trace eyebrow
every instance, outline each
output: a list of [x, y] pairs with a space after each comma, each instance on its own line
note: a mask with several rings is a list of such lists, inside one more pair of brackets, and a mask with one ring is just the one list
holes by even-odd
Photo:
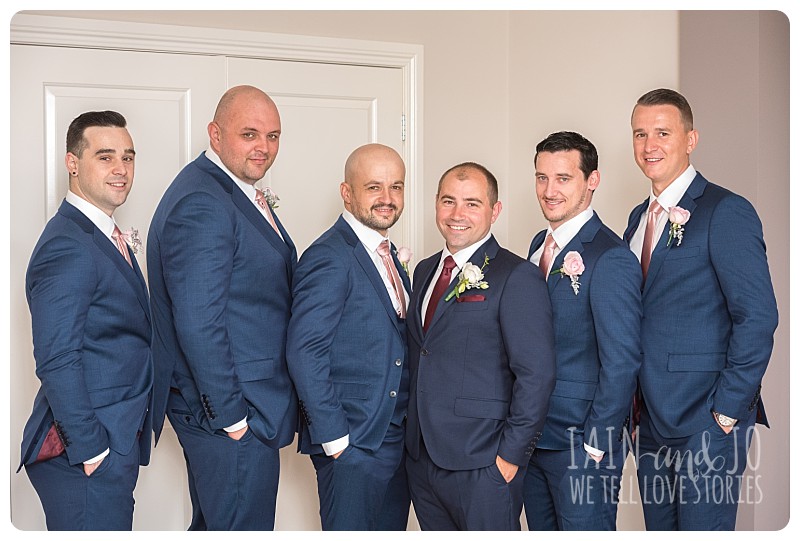
[[[115, 149], [107, 148], [101, 148], [96, 151], [94, 155], [109, 154], [116, 154], [116, 150]], [[134, 149], [130, 148], [123, 151], [124, 155], [125, 154], [135, 155], [136, 153]]]

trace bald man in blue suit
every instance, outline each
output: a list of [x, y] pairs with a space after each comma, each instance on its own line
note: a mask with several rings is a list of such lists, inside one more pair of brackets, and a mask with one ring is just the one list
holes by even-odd
[[49, 221], [32, 254], [26, 277], [26, 292], [31, 314], [36, 372], [41, 384], [23, 434], [21, 462], [41, 500], [49, 530], [131, 530], [134, 507], [133, 493], [141, 466], [149, 463], [150, 454], [152, 368], [150, 311], [146, 286], [134, 253], [125, 238], [138, 248], [138, 235], [122, 234], [111, 215], [126, 200], [133, 183], [135, 150], [123, 116], [114, 111], [87, 112], [74, 119], [68, 130], [65, 163], [70, 176], [69, 191], [55, 216]]
[[657, 89], [643, 95], [635, 105], [631, 120], [635, 162], [651, 182], [651, 196], [632, 211], [624, 237], [641, 261], [644, 272], [642, 342], [644, 356], [639, 378], [641, 391], [641, 420], [638, 430], [638, 475], [646, 526], [650, 530], [734, 530], [741, 482], [755, 423], [768, 424], [761, 397], [761, 382], [771, 356], [778, 314], [768, 266], [761, 224], [753, 206], [745, 199], [705, 179], [689, 162], [698, 141], [690, 105], [682, 95], [670, 89]]

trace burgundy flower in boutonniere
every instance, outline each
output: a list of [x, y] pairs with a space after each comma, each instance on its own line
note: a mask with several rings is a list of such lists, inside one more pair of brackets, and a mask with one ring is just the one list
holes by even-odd
[[578, 295], [580, 286], [579, 277], [584, 271], [585, 267], [580, 253], [576, 251], [570, 251], [565, 256], [562, 267], [551, 272], [551, 274], [560, 274], [563, 276], [568, 276], [571, 281], [571, 286], [575, 295]]
[[667, 246], [669, 247], [673, 239], [673, 238], [677, 239], [676, 246], [680, 246], [683, 238], [684, 226], [690, 218], [691, 214], [690, 212], [678, 206], [674, 206], [669, 209], [669, 221], [671, 222]]

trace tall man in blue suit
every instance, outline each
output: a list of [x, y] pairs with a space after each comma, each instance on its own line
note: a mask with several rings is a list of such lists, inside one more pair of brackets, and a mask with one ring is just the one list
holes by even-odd
[[549, 298], [543, 276], [532, 264], [500, 247], [489, 230], [501, 211], [496, 178], [484, 167], [475, 163], [462, 163], [448, 170], [440, 179], [436, 197], [436, 224], [445, 240], [445, 249], [418, 264], [408, 314], [409, 357], [411, 382], [406, 443], [408, 454], [407, 467], [412, 500], [421, 527], [425, 530], [519, 530], [525, 468], [541, 434], [554, 381], [554, 342]]
[[131, 530], [134, 507], [133, 493], [140, 466], [149, 463], [150, 451], [152, 368], [150, 311], [145, 283], [134, 254], [138, 245], [138, 235], [119, 231], [112, 214], [126, 200], [133, 183], [135, 150], [123, 116], [115, 111], [85, 112], [73, 120], [68, 129], [65, 164], [69, 174], [69, 190], [56, 215], [48, 223], [33, 252], [26, 276], [26, 292], [31, 314], [36, 372], [41, 384], [23, 434], [21, 462], [41, 500], [49, 530]]
[[296, 261], [296, 249], [262, 192], [252, 185], [263, 177], [278, 153], [281, 124], [275, 103], [258, 88], [237, 85], [223, 94], [208, 130], [211, 147], [183, 169], [164, 194], [152, 221], [148, 243], [148, 264], [154, 321], [155, 405], [155, 432], [158, 439], [166, 413], [184, 450], [193, 512], [190, 530], [273, 530], [279, 471], [279, 449], [293, 441], [297, 417], [296, 398], [285, 362], [286, 336], [291, 305], [291, 281]]
[[524, 497], [529, 530], [615, 530], [620, 480], [630, 441], [628, 432], [629, 414], [641, 360], [640, 336], [641, 314], [641, 268], [626, 244], [603, 223], [591, 207], [592, 196], [600, 183], [597, 150], [590, 141], [575, 132], [558, 132], [550, 135], [537, 145], [534, 161], [536, 195], [549, 227], [534, 237], [527, 257], [540, 268], [547, 281], [553, 313], [556, 354], [556, 380], [543, 433], [529, 463], [525, 481]]
[[408, 275], [396, 257], [397, 250], [388, 239], [389, 228], [397, 222], [404, 208], [405, 165], [396, 151], [380, 144], [367, 144], [356, 149], [347, 159], [340, 191], [345, 210], [335, 224], [302, 254], [295, 273], [293, 306], [288, 335], [287, 356], [289, 370], [297, 390], [302, 415], [299, 445], [301, 452], [310, 455], [317, 474], [321, 518], [323, 530], [406, 530], [409, 509], [409, 498], [405, 473], [403, 435], [408, 399], [408, 370], [406, 360], [405, 317], [410, 284]]
[[641, 390], [641, 419], [638, 431], [638, 475], [646, 525], [649, 530], [734, 530], [742, 477], [755, 423], [767, 423], [760, 395], [761, 382], [771, 355], [778, 314], [770, 277], [760, 220], [749, 201], [705, 179], [688, 160], [698, 141], [690, 106], [682, 95], [668, 88], [649, 91], [638, 100], [631, 118], [635, 162], [651, 182], [651, 196], [631, 212], [625, 237], [634, 253], [641, 259], [644, 274], [642, 340], [644, 356], [639, 378]]

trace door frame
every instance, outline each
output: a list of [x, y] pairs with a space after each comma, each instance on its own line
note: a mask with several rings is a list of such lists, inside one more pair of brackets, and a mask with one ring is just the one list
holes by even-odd
[[407, 194], [403, 234], [415, 252], [421, 253], [423, 246], [422, 210], [424, 206], [422, 184], [423, 174], [422, 145], [422, 99], [423, 45], [288, 34], [117, 21], [110, 25], [108, 21], [19, 13], [12, 18], [10, 26], [10, 44], [170, 53], [215, 55], [293, 61], [359, 65], [402, 69], [403, 78], [403, 97], [404, 123], [398, 118], [398, 129], [403, 129], [405, 134], [402, 155], [406, 165], [406, 190]]

